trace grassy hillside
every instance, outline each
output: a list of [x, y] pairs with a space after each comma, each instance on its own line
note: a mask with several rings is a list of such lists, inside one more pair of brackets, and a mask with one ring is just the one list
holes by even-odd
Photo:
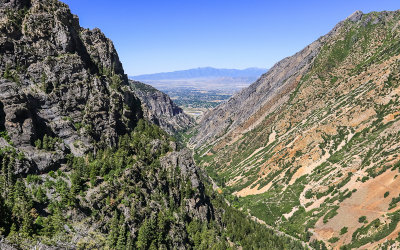
[[[397, 240], [399, 210], [397, 206], [400, 182], [397, 177], [400, 170], [400, 45], [400, 12], [374, 12], [362, 15], [359, 21], [346, 20], [336, 27], [336, 31], [322, 45], [309, 70], [298, 76], [295, 89], [289, 93], [286, 101], [270, 113], [263, 109], [243, 123], [241, 127], [253, 127], [245, 132], [239, 128], [229, 131], [209, 144], [204, 144], [196, 150], [195, 158], [223, 188], [223, 192], [233, 204], [283, 231], [306, 241], [321, 240], [329, 246], [346, 248], [384, 244], [388, 245]], [[365, 220], [359, 222], [360, 216], [366, 216]], [[262, 112], [269, 113], [263, 117]]]

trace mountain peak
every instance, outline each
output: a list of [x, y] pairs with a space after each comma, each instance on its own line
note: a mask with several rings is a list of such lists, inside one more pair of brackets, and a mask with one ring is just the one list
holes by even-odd
[[362, 17], [364, 13], [362, 11], [358, 10], [356, 11], [346, 18], [346, 20], [353, 21], [351, 22], [356, 22], [360, 20]]

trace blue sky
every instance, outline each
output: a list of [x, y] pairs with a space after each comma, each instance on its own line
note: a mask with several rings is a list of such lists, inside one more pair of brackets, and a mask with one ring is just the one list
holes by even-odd
[[84, 0], [64, 0], [70, 7], [72, 12], [80, 17], [80, 25], [86, 28], [99, 27], [108, 37], [113, 40], [127, 74], [132, 75], [170, 71], [208, 66], [223, 68], [236, 68], [259, 67], [268, 68], [280, 60], [295, 53], [310, 43], [331, 30], [335, 24], [344, 19], [356, 10], [360, 10], [364, 12], [400, 9], [400, 2], [396, 0], [305, 0], [301, 1], [289, 0], [274, 1], [260, 0], [115, 0], [98, 0], [94, 1]]

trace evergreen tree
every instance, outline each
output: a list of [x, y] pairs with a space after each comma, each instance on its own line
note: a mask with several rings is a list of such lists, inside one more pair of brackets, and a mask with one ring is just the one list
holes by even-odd
[[127, 230], [126, 237], [126, 250], [132, 250], [134, 249], [133, 240], [133, 239], [129, 230]]
[[117, 247], [115, 247], [119, 250], [124, 250], [126, 246], [126, 226], [124, 220], [123, 215], [120, 216], [119, 229], [119, 234], [117, 242]]
[[25, 212], [23, 216], [23, 219], [21, 228], [21, 232], [24, 237], [28, 237], [32, 235], [33, 231], [33, 220], [32, 216], [30, 212]]
[[49, 139], [46, 133], [43, 138], [42, 146], [44, 148], [42, 149], [49, 150]]
[[64, 225], [64, 218], [61, 209], [58, 207], [56, 207], [52, 216], [51, 217], [51, 222], [52, 232], [50, 232], [54, 235], [62, 231], [63, 231]]
[[12, 157], [11, 156], [9, 163], [8, 161], [7, 174], [7, 183], [8, 187], [9, 187], [13, 186], [14, 182], [14, 171], [15, 159]]
[[139, 229], [138, 237], [137, 240], [136, 245], [138, 249], [146, 249], [149, 247], [149, 243], [153, 241], [153, 232], [154, 228], [152, 220], [153, 219], [149, 219], [148, 221], [147, 217], [144, 222]]
[[[5, 195], [6, 190], [7, 186], [7, 178], [6, 174], [7, 170], [7, 166], [3, 164], [2, 165], [2, 169], [0, 175], [0, 195]], [[5, 159], [4, 157], [3, 160]]]
[[9, 239], [13, 240], [14, 238], [18, 237], [16, 224], [14, 223], [12, 223], [9, 234], [8, 235], [8, 239]]
[[119, 230], [118, 229], [118, 214], [117, 210], [114, 210], [113, 219], [112, 217], [109, 229], [109, 234], [107, 240], [107, 245], [110, 247], [114, 247], [116, 244], [117, 243]]

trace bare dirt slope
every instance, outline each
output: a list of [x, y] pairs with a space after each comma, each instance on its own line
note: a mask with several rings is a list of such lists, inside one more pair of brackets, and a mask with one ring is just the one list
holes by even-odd
[[[331, 247], [347, 246], [355, 248], [365, 246], [373, 247], [394, 244], [400, 213], [395, 208], [399, 198], [397, 174], [400, 168], [400, 12], [376, 12], [365, 14], [358, 11], [336, 26], [333, 30], [293, 56], [285, 59], [278, 63], [255, 83], [206, 115], [198, 128], [198, 134], [192, 140], [196, 148], [196, 160], [206, 168], [232, 200], [233, 204], [248, 210], [257, 217], [287, 233], [307, 241], [318, 240]], [[366, 222], [358, 223], [360, 216], [366, 216]]]

